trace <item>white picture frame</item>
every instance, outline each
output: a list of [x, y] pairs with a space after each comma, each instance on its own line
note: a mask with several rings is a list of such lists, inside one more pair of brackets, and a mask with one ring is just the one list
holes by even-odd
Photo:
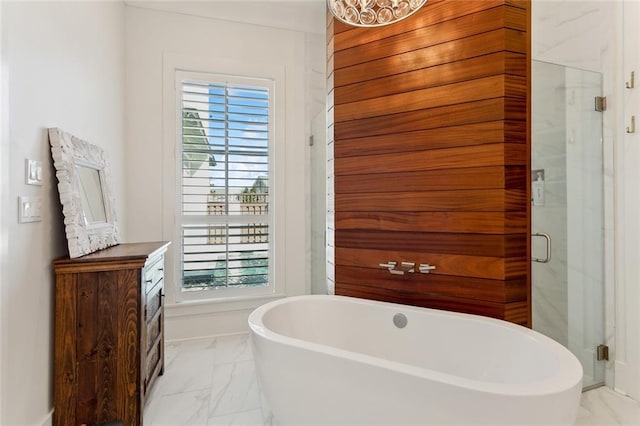
[[92, 144], [58, 128], [48, 128], [52, 156], [58, 181], [58, 189], [63, 210], [65, 228], [70, 258], [76, 258], [120, 243], [120, 237], [116, 218], [114, 196], [112, 189], [110, 170], [102, 148]]

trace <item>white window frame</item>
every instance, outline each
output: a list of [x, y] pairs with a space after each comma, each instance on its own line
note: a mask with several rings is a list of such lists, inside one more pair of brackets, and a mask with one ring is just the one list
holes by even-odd
[[[273, 122], [274, 118], [274, 82], [270, 79], [249, 78], [217, 74], [176, 70], [175, 74], [176, 100], [176, 120], [178, 131], [176, 142], [176, 167], [177, 187], [182, 188], [182, 155], [183, 133], [181, 129], [183, 121], [183, 107], [181, 98], [183, 81], [187, 81], [226, 85], [232, 85], [263, 88], [269, 90], [268, 129], [268, 179], [270, 183], [273, 167], [272, 159], [274, 140]], [[268, 238], [268, 282], [266, 286], [235, 288], [231, 287], [202, 290], [184, 290], [181, 285], [180, 290], [183, 294], [183, 299], [201, 299], [205, 298], [253, 296], [258, 295], [272, 294], [274, 285], [272, 264], [274, 239]], [[214, 225], [239, 224], [259, 221], [268, 223], [269, 233], [273, 228], [273, 214], [270, 208], [266, 218], [228, 215], [212, 216], [194, 216], [182, 214], [183, 203], [182, 196], [182, 191], [177, 191], [178, 201], [176, 205], [176, 236], [182, 235], [184, 225], [194, 225], [201, 224]], [[183, 274], [182, 250], [176, 266], [180, 268], [180, 281], [182, 284]], [[270, 189], [270, 196], [275, 196], [275, 192]]]
[[[207, 301], [214, 302], [225, 302], [260, 298], [285, 297], [285, 285], [279, 283], [279, 277], [284, 277], [285, 229], [285, 217], [277, 213], [284, 211], [284, 167], [277, 167], [284, 164], [284, 150], [280, 139], [285, 136], [284, 117], [284, 81], [285, 75], [284, 68], [233, 62], [227, 60], [209, 61], [178, 54], [167, 54], [164, 59], [164, 92], [164, 121], [163, 214], [168, 216], [163, 219], [164, 226], [163, 237], [173, 242], [167, 255], [166, 274], [174, 284], [168, 283], [167, 293], [173, 293], [167, 303]], [[180, 100], [181, 89], [179, 75], [206, 81], [236, 83], [251, 85], [261, 82], [268, 82], [271, 88], [270, 101], [269, 154], [270, 219], [269, 224], [269, 286], [182, 291], [182, 224], [180, 220], [182, 205], [182, 183], [181, 152], [182, 136], [181, 132], [182, 114]]]

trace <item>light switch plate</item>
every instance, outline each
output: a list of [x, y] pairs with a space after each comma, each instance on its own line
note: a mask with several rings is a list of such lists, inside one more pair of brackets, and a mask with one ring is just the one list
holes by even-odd
[[18, 199], [19, 218], [19, 223], [37, 222], [42, 220], [41, 213], [42, 204], [42, 200], [40, 196], [19, 196]]
[[35, 160], [25, 159], [25, 174], [26, 184], [31, 185], [42, 185], [42, 162]]

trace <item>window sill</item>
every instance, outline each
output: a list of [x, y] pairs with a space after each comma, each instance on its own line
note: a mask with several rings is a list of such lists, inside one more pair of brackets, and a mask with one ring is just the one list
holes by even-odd
[[221, 298], [179, 302], [165, 305], [165, 312], [166, 318], [171, 318], [187, 316], [200, 315], [222, 312], [252, 310], [268, 302], [286, 297], [284, 294], [272, 294], [270, 295], [244, 297], [227, 297]]

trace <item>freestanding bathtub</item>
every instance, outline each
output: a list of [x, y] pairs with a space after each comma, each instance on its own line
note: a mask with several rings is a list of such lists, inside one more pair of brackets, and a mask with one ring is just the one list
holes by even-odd
[[573, 425], [581, 394], [582, 368], [577, 359], [560, 344], [532, 330], [506, 322], [478, 316], [337, 296], [314, 295], [286, 298], [259, 307], [249, 317], [258, 379], [278, 423], [282, 425], [320, 424], [325, 425], [385, 424], [394, 425]]

